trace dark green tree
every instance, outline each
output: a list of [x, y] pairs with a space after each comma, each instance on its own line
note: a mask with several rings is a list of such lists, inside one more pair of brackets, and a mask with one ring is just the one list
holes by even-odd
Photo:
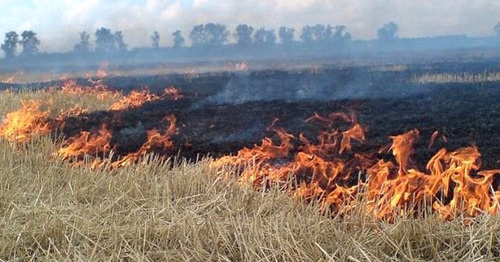
[[78, 53], [86, 53], [90, 52], [90, 43], [89, 38], [90, 40], [90, 35], [85, 31], [84, 31], [79, 34], [80, 36], [80, 42], [74, 46], [74, 51]]
[[37, 34], [30, 30], [28, 31], [23, 31], [21, 35], [22, 38], [20, 42], [23, 48], [21, 55], [31, 56], [36, 54], [37, 52], [38, 54], [38, 47], [40, 43], [40, 42], [36, 35]]
[[151, 40], [152, 49], [153, 48], [157, 49], [159, 48], [160, 36], [158, 32], [156, 31], [154, 31], [150, 38]]
[[16, 32], [12, 31], [5, 34], [5, 38], [4, 42], [1, 46], [1, 48], [4, 52], [7, 59], [10, 59], [14, 57], [17, 49], [17, 46], [19, 42], [19, 36]]
[[399, 30], [399, 28], [397, 24], [393, 22], [389, 22], [385, 24], [379, 29], [378, 28], [377, 35], [379, 40], [388, 41], [393, 40], [397, 38], [397, 33]]

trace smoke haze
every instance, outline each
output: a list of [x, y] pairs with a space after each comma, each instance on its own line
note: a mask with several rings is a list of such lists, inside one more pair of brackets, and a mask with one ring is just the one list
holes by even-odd
[[95, 41], [94, 33], [100, 26], [123, 31], [125, 41], [131, 48], [150, 45], [150, 36], [155, 29], [161, 34], [160, 46], [172, 46], [172, 33], [179, 28], [188, 41], [189, 30], [195, 25], [210, 22], [224, 23], [232, 32], [238, 24], [245, 23], [256, 27], [277, 28], [284, 25], [298, 29], [307, 24], [318, 24], [346, 25], [354, 39], [368, 39], [375, 38], [377, 29], [387, 21], [394, 21], [399, 25], [401, 37], [413, 37], [455, 34], [465, 34], [473, 36], [482, 36], [493, 35], [493, 27], [500, 18], [500, 0], [435, 0], [423, 1], [375, 0], [353, 0], [349, 1], [335, 0], [312, 0], [308, 1], [296, 0], [276, 0], [262, 1], [240, 0], [171, 0], [163, 1], [157, 0], [123, 1], [99, 0], [0, 0], [0, 10], [4, 11], [0, 19], [0, 32], [2, 36], [9, 31], [34, 30], [41, 40], [40, 52], [54, 52], [69, 51], [78, 41], [78, 33], [85, 30], [91, 34], [91, 42]]

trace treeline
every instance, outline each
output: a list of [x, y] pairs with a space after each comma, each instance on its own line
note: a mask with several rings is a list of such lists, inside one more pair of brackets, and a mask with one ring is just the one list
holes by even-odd
[[[122, 31], [114, 31], [103, 27], [94, 32], [94, 45], [90, 41], [91, 35], [85, 31], [81, 32], [79, 42], [75, 44], [72, 53], [80, 55], [93, 53], [98, 55], [115, 54], [129, 51], [138, 52], [165, 51], [169, 52], [182, 50], [182, 54], [192, 56], [209, 52], [215, 54], [224, 50], [231, 54], [248, 51], [272, 52], [277, 48], [291, 50], [332, 50], [341, 50], [353, 43], [351, 35], [343, 25], [333, 26], [320, 24], [303, 26], [299, 33], [294, 28], [282, 27], [277, 30], [264, 28], [255, 28], [246, 24], [239, 24], [231, 33], [224, 24], [208, 23], [194, 26], [187, 36], [191, 44], [187, 45], [184, 33], [178, 30], [171, 33], [173, 41], [167, 48], [160, 45], [161, 34], [156, 31], [150, 35], [151, 46], [129, 50], [124, 38]], [[34, 31], [25, 31], [18, 35], [15, 31], [6, 33], [4, 42], [1, 46], [6, 59], [12, 59], [18, 54], [24, 57], [37, 55], [40, 41]], [[377, 31], [377, 42], [388, 46], [397, 42], [399, 27], [395, 22], [388, 22], [380, 27]], [[493, 27], [496, 34], [500, 39], [500, 22]], [[231, 35], [234, 40], [231, 44], [229, 41]]]

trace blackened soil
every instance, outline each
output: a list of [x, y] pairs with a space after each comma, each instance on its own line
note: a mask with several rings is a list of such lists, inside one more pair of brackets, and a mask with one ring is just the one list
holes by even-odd
[[[249, 147], [258, 142], [264, 137], [269, 136], [276, 138], [274, 134], [266, 129], [276, 117], [280, 119], [275, 126], [280, 127], [297, 136], [300, 132], [313, 139], [323, 127], [319, 124], [303, 121], [316, 112], [323, 115], [338, 111], [354, 112], [366, 130], [366, 142], [362, 144], [354, 142], [354, 152], [376, 152], [381, 147], [391, 143], [389, 136], [403, 133], [415, 129], [420, 130], [420, 137], [415, 146], [415, 151], [412, 157], [414, 165], [423, 169], [426, 162], [442, 147], [453, 150], [466, 146], [477, 145], [482, 153], [483, 169], [500, 168], [500, 84], [495, 82], [486, 84], [448, 84], [420, 86], [425, 91], [399, 97], [360, 98], [328, 101], [328, 98], [321, 101], [305, 100], [290, 102], [280, 100], [270, 101], [256, 101], [233, 105], [229, 104], [215, 105], [198, 103], [207, 97], [187, 91], [185, 97], [179, 100], [164, 100], [148, 103], [141, 107], [118, 112], [103, 111], [95, 112], [79, 117], [68, 118], [63, 133], [67, 136], [75, 135], [82, 130], [95, 130], [104, 122], [114, 131], [113, 140], [117, 151], [122, 154], [136, 150], [145, 139], [145, 130], [153, 128], [164, 128], [166, 124], [161, 120], [165, 115], [172, 114], [178, 119], [179, 134], [174, 137], [174, 141], [181, 155], [192, 158], [201, 155], [219, 156], [234, 153], [244, 147]], [[433, 131], [438, 131], [440, 135], [432, 147], [427, 149]], [[379, 157], [390, 158], [390, 153]]]

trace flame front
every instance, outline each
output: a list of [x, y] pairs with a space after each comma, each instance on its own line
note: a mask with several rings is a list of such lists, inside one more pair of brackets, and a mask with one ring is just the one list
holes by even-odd
[[[394, 220], [400, 214], [415, 216], [430, 208], [442, 219], [449, 220], [458, 216], [473, 217], [483, 214], [500, 214], [500, 192], [497, 188], [500, 170], [481, 170], [481, 155], [477, 147], [471, 146], [452, 151], [441, 149], [428, 161], [423, 172], [417, 169], [418, 163], [412, 162], [413, 148], [421, 133], [415, 129], [399, 135], [391, 136], [392, 144], [385, 147], [392, 153], [393, 160], [380, 156], [384, 150], [377, 152], [352, 152], [357, 145], [364, 142], [366, 129], [358, 122], [355, 114], [333, 113], [327, 116], [315, 114], [305, 121], [319, 123], [324, 127], [314, 140], [301, 133], [296, 137], [283, 129], [275, 127], [276, 120], [269, 129], [277, 135], [273, 138], [267, 137], [251, 148], [242, 148], [235, 156], [224, 156], [211, 162], [210, 166], [215, 169], [237, 175], [240, 182], [250, 184], [259, 190], [277, 186], [292, 196], [308, 201], [319, 201], [323, 209], [346, 215], [359, 206], [378, 219]], [[163, 119], [168, 123], [165, 130], [149, 129], [145, 142], [134, 152], [122, 152], [118, 155], [114, 155], [117, 145], [112, 143], [114, 125], [112, 121], [92, 130], [82, 131], [77, 135], [67, 139], [53, 155], [77, 166], [82, 166], [89, 157], [92, 161], [90, 167], [115, 169], [136, 163], [145, 156], [152, 153], [159, 153], [164, 159], [175, 150], [173, 137], [178, 133], [175, 116], [169, 115]], [[84, 114], [84, 109], [75, 107], [50, 120], [48, 112], [42, 111], [40, 101], [22, 102], [20, 110], [7, 114], [0, 128], [0, 136], [11, 142], [18, 143], [28, 142], [36, 136], [45, 135], [64, 128], [66, 117]], [[120, 94], [121, 100], [111, 106], [113, 115], [118, 119], [124, 109], [139, 107], [145, 103], [161, 99], [176, 100], [182, 98], [182, 94], [175, 88], [167, 87], [162, 95], [153, 94], [149, 90], [133, 91], [127, 97]], [[94, 90], [78, 86], [75, 82], [68, 82], [61, 91], [72, 94], [104, 93], [117, 95], [103, 86]], [[436, 130], [432, 135], [428, 148], [432, 147], [439, 134]]]
[[[315, 144], [301, 134], [298, 139], [302, 145], [296, 149], [292, 146], [294, 137], [282, 130], [278, 133], [282, 143], [276, 146], [270, 138], [264, 138], [261, 145], [240, 150], [236, 156], [226, 156], [213, 161], [210, 166], [219, 170], [230, 170], [238, 174], [241, 182], [250, 183], [257, 189], [263, 189], [276, 184], [291, 195], [308, 201], [319, 200], [322, 207], [340, 213], [346, 213], [358, 206], [364, 206], [365, 210], [379, 219], [393, 220], [397, 214], [416, 215], [428, 208], [435, 210], [441, 218], [449, 220], [460, 214], [473, 217], [484, 213], [493, 214], [500, 214], [500, 191], [493, 191], [494, 176], [500, 174], [500, 170], [478, 171], [480, 167], [480, 153], [476, 147], [465, 147], [452, 152], [443, 149], [436, 153], [427, 164], [427, 173], [409, 168], [413, 145], [420, 135], [417, 129], [392, 137], [391, 151], [396, 162], [376, 159], [367, 154], [344, 154], [352, 149], [352, 141], [362, 142], [365, 138], [363, 129], [354, 118], [341, 113], [335, 113], [325, 117], [316, 114], [305, 121], [317, 121], [331, 129], [320, 133]], [[344, 131], [332, 127], [340, 120], [351, 124], [351, 128]]]
[[155, 129], [147, 131], [147, 138], [146, 142], [142, 145], [138, 151], [128, 154], [120, 160], [116, 161], [111, 164], [111, 168], [117, 168], [129, 165], [135, 163], [142, 157], [150, 153], [153, 153], [155, 149], [158, 149], [164, 151], [172, 150], [174, 147], [171, 137], [177, 133], [176, 123], [176, 119], [174, 115], [169, 115], [164, 118], [164, 120], [169, 122], [168, 128], [162, 133]]
[[28, 142], [34, 137], [49, 134], [51, 131], [51, 127], [48, 121], [48, 112], [42, 111], [40, 108], [41, 104], [37, 101], [31, 100], [29, 102], [21, 101], [21, 108], [17, 111], [8, 113], [1, 126], [0, 127], [0, 136], [11, 142], [23, 143]]
[[63, 159], [73, 161], [75, 166], [83, 165], [84, 161], [83, 159], [85, 155], [93, 156], [102, 156], [102, 155], [110, 152], [112, 148], [110, 144], [112, 133], [107, 129], [106, 125], [102, 125], [100, 129], [96, 132], [81, 131], [79, 135], [67, 139], [62, 147], [55, 154]]

